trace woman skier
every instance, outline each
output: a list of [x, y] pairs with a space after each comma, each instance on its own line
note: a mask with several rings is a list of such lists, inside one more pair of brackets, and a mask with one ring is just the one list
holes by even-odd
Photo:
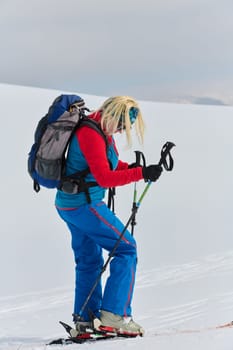
[[[156, 181], [162, 173], [161, 165], [140, 166], [129, 164], [118, 159], [118, 154], [115, 144], [113, 134], [125, 132], [129, 146], [131, 143], [131, 126], [135, 125], [139, 140], [143, 142], [144, 124], [138, 103], [132, 98], [127, 96], [116, 96], [106, 100], [99, 109], [91, 113], [88, 118], [95, 122], [104, 134], [105, 138], [96, 130], [85, 123], [78, 128], [72, 138], [69, 148], [66, 164], [66, 175], [84, 171], [85, 175], [81, 189], [77, 192], [67, 191], [65, 187], [57, 191], [55, 203], [59, 215], [66, 223], [71, 233], [72, 245], [76, 266], [76, 279], [74, 309], [74, 321], [79, 332], [84, 326], [91, 326], [90, 310], [95, 316], [99, 318], [102, 326], [111, 327], [127, 334], [143, 334], [143, 328], [132, 319], [132, 312], [131, 305], [134, 287], [137, 259], [137, 252], [135, 240], [129, 231], [125, 232], [110, 264], [110, 273], [103, 292], [101, 282], [97, 285], [89, 300], [80, 320], [79, 313], [102, 269], [104, 263], [102, 249], [111, 252], [124, 227], [123, 223], [118, 218], [107, 206], [103, 200], [107, 188], [121, 186], [144, 179], [152, 181]], [[81, 103], [78, 107], [84, 108]], [[85, 172], [88, 167], [88, 173]]]

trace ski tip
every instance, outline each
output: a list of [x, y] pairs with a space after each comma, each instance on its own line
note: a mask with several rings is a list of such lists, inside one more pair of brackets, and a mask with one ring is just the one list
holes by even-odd
[[64, 321], [59, 321], [59, 322], [64, 328], [69, 335], [69, 336], [74, 338], [78, 335], [78, 331], [74, 328], [73, 328], [69, 325], [63, 322]]
[[70, 332], [72, 328], [72, 327], [62, 321], [59, 321], [60, 324], [64, 327], [66, 331], [70, 334]]
[[55, 345], [68, 345], [74, 343], [69, 339], [63, 338], [59, 338], [54, 340], [53, 340], [46, 344], [46, 346]]

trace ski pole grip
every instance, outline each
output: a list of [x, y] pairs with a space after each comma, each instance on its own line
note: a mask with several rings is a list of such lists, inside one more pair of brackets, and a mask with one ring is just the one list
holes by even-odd
[[137, 166], [141, 166], [141, 160], [142, 158], [143, 166], [146, 166], [146, 162], [145, 157], [143, 153], [144, 152], [139, 151], [135, 151], [136, 159], [136, 164]]
[[174, 165], [174, 161], [172, 157], [170, 152], [171, 150], [175, 145], [173, 142], [166, 142], [162, 148], [161, 153], [161, 157], [159, 163], [159, 165], [163, 166], [166, 171], [170, 171], [172, 170]]

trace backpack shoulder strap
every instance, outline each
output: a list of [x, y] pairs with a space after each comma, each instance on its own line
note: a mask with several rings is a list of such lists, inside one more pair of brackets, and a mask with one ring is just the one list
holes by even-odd
[[83, 126], [88, 126], [93, 129], [100, 134], [103, 138], [105, 142], [106, 146], [106, 148], [108, 147], [108, 143], [107, 138], [100, 126], [97, 122], [92, 119], [91, 119], [87, 117], [83, 117], [80, 121], [79, 128]]
[[[106, 136], [98, 123], [92, 119], [88, 118], [83, 118], [81, 122], [82, 124], [80, 125], [87, 125], [95, 130], [104, 138], [106, 146], [106, 151], [108, 148], [109, 144]], [[108, 193], [108, 208], [115, 212], [115, 204], [114, 197], [116, 193], [115, 188], [109, 188]], [[112, 165], [110, 161], [109, 162], [110, 167], [112, 170]]]

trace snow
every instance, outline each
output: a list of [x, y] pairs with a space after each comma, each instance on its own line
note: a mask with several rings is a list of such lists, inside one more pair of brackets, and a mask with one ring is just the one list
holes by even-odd
[[[87, 349], [118, 349], [124, 347], [136, 350], [144, 348], [165, 350], [178, 349], [193, 349], [231, 350], [233, 342], [233, 327], [217, 328], [233, 320], [233, 241], [232, 228], [233, 168], [232, 157], [233, 143], [232, 132], [233, 128], [232, 107], [184, 105], [146, 102], [141, 100], [140, 104], [147, 124], [145, 144], [141, 150], [145, 153], [148, 164], [159, 161], [161, 147], [167, 141], [173, 141], [176, 145], [174, 151], [175, 167], [172, 173], [164, 173], [159, 181], [151, 186], [139, 209], [135, 234], [138, 244], [139, 260], [133, 307], [135, 320], [143, 325], [146, 330], [145, 338], [111, 340], [94, 344], [70, 345], [66, 349], [76, 349], [80, 347]], [[0, 130], [1, 174], [0, 289], [0, 349], [15, 350], [44, 350], [48, 341], [65, 335], [58, 321], [71, 323], [72, 317], [74, 274], [73, 259], [68, 231], [54, 209], [54, 191], [42, 190], [38, 195], [32, 191], [32, 184], [27, 172], [27, 155], [33, 140], [33, 132], [38, 121], [46, 112], [53, 99], [62, 92], [58, 91], [0, 84], [2, 126]], [[133, 191], [133, 184], [117, 190], [116, 212], [126, 222], [130, 214]], [[140, 147], [135, 139], [132, 150], [126, 150], [124, 136], [117, 136], [121, 159], [130, 162], [134, 160], [134, 150]], [[82, 95], [91, 108], [96, 108], [106, 97]], [[137, 185], [139, 195], [145, 186], [143, 182]], [[50, 349], [63, 349], [63, 346], [54, 346]]]

